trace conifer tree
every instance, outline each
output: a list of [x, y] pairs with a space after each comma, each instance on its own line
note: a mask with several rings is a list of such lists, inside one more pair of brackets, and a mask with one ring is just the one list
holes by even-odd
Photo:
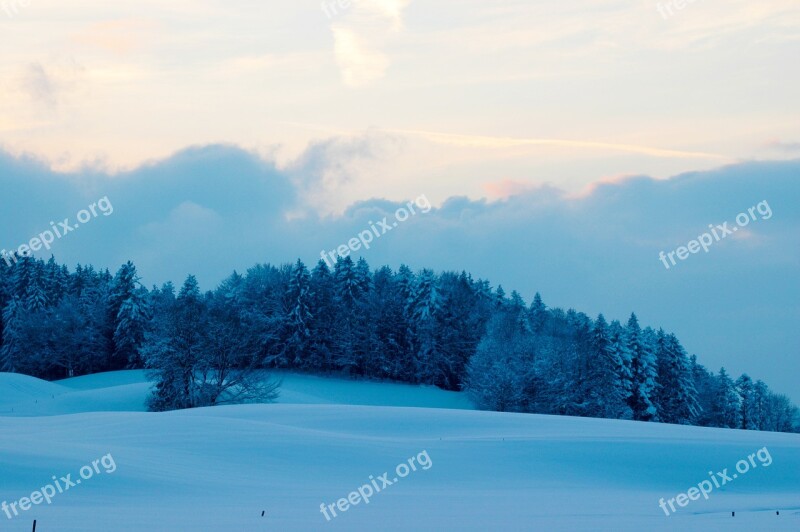
[[636, 316], [632, 313], [626, 328], [627, 345], [631, 358], [631, 396], [627, 399], [635, 420], [646, 421], [652, 421], [656, 419], [657, 411], [653, 403], [657, 374], [655, 355], [638, 323]]

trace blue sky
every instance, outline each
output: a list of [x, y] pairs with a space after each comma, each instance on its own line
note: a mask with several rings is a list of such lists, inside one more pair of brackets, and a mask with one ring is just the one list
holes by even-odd
[[[798, 186], [800, 147], [800, 5], [795, 0], [697, 1], [665, 18], [663, 1], [579, 0], [567, 3], [529, 1], [356, 0], [330, 16], [319, 1], [192, 0], [120, 2], [33, 0], [25, 4], [0, 1], [0, 248], [14, 248], [106, 195], [116, 210], [55, 242], [52, 252], [65, 263], [90, 262], [113, 269], [132, 258], [148, 284], [180, 280], [194, 272], [208, 289], [235, 268], [241, 270], [257, 262], [316, 261], [322, 249], [334, 249], [406, 200], [425, 195], [436, 206], [380, 238], [364, 255], [371, 264], [466, 270], [530, 297], [538, 290], [549, 304], [622, 319], [635, 309], [643, 322], [673, 331], [709, 366], [764, 379], [779, 391], [795, 394], [800, 345], [790, 332], [800, 317]], [[666, 271], [657, 253], [673, 250], [764, 200], [774, 213]]]

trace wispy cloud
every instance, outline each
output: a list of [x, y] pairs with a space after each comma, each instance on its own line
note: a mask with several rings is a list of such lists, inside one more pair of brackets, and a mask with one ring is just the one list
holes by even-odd
[[579, 140], [535, 138], [517, 138], [473, 135], [455, 134], [417, 130], [385, 129], [386, 132], [416, 136], [437, 143], [465, 147], [488, 148], [510, 148], [524, 146], [547, 146], [619, 151], [659, 157], [678, 158], [731, 160], [731, 158], [720, 154], [660, 148], [629, 144]]
[[785, 153], [800, 153], [800, 142], [787, 142], [779, 140], [775, 140], [768, 142], [765, 146], [767, 149], [774, 150]]

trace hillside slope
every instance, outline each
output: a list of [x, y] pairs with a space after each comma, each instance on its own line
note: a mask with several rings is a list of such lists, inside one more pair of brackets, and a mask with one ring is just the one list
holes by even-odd
[[[142, 370], [129, 370], [81, 376], [52, 383], [24, 375], [0, 373], [0, 416], [43, 416], [91, 412], [108, 412], [115, 411], [146, 412], [145, 404], [151, 385]], [[273, 376], [281, 381], [279, 404], [341, 404], [383, 406], [410, 406], [451, 409], [475, 409], [465, 394], [445, 391], [431, 386], [418, 386], [403, 384], [352, 380], [330, 377], [324, 377], [286, 372], [273, 372]]]
[[[113, 412], [31, 417], [4, 417], [0, 450], [0, 501], [16, 501], [48, 483], [53, 476], [78, 478], [79, 468], [111, 453], [116, 470], [100, 474], [9, 521], [0, 513], [1, 530], [29, 531], [33, 518], [38, 520], [37, 531], [256, 530], [616, 530], [796, 530], [800, 528], [800, 436], [618, 421], [431, 408], [311, 404], [233, 406], [165, 413]], [[673, 497], [707, 479], [709, 470], [734, 472], [736, 462], [767, 446], [772, 463], [754, 469], [667, 517], [658, 505], [659, 499]], [[398, 476], [395, 467], [413, 456], [421, 466], [381, 492], [327, 521], [319, 504], [332, 504], [387, 472], [389, 482]], [[130, 372], [57, 384], [111, 403], [116, 392], [136, 385]], [[118, 380], [120, 386], [101, 386]], [[7, 390], [2, 380], [0, 398]]]

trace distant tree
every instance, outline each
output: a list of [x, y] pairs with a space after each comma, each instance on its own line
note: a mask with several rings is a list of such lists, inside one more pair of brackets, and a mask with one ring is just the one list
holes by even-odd
[[753, 427], [757, 430], [765, 430], [768, 400], [770, 393], [766, 384], [760, 380], [757, 380], [753, 386], [750, 416]]
[[363, 311], [366, 307], [366, 295], [364, 291], [364, 281], [361, 277], [361, 272], [357, 271], [350, 256], [337, 260], [334, 273], [336, 320], [334, 347], [334, 362], [337, 368], [350, 373], [362, 374], [365, 363], [365, 346], [363, 340], [364, 332], [363, 328], [366, 318]]
[[633, 414], [633, 420], [650, 421], [655, 420], [657, 416], [657, 410], [653, 403], [657, 376], [656, 362], [653, 347], [647, 340], [640, 327], [636, 316], [632, 313], [626, 328], [628, 350], [631, 354], [631, 379], [632, 387], [628, 402]]
[[284, 358], [290, 362], [293, 367], [306, 369], [310, 368], [312, 363], [310, 359], [311, 349], [311, 331], [310, 327], [313, 317], [310, 308], [312, 301], [310, 278], [309, 272], [303, 262], [298, 259], [292, 270], [287, 295], [287, 339], [285, 347], [286, 353]]
[[311, 313], [313, 318], [309, 326], [310, 333], [309, 358], [309, 366], [318, 370], [329, 371], [334, 368], [333, 355], [333, 345], [336, 323], [336, 313], [333, 277], [326, 263], [321, 259], [312, 272], [309, 284], [309, 289], [313, 297]]
[[767, 404], [764, 430], [779, 432], [792, 432], [796, 431], [796, 427], [795, 423], [798, 416], [798, 410], [796, 406], [792, 404], [789, 398], [786, 395], [770, 393], [767, 399]]
[[[481, 338], [485, 333], [487, 318], [481, 311], [472, 281], [463, 271], [459, 276], [453, 272], [443, 272], [438, 280], [439, 292], [441, 301], [436, 319], [438, 333], [436, 333], [440, 356], [437, 372], [438, 376], [437, 385], [448, 390], [460, 390], [463, 383], [466, 365], [476, 351]], [[515, 291], [512, 295], [511, 310], [517, 314], [520, 327], [531, 333], [524, 302]]]
[[115, 347], [115, 357], [119, 360], [127, 359], [127, 368], [143, 368], [143, 362], [140, 352], [141, 347], [144, 341], [145, 332], [149, 322], [152, 318], [151, 310], [148, 305], [146, 291], [142, 288], [134, 291], [122, 304], [117, 315], [116, 324], [113, 340]]
[[199, 405], [202, 391], [197, 388], [196, 373], [200, 367], [204, 337], [208, 330], [206, 321], [207, 317], [195, 276], [190, 275], [183, 284], [178, 296], [164, 320], [160, 320], [155, 324], [164, 328], [149, 332], [146, 343], [142, 350], [143, 355], [151, 376], [156, 382], [154, 391], [149, 403], [150, 409], [156, 411], [190, 408]]
[[610, 330], [604, 316], [600, 314], [594, 324], [591, 333], [591, 337], [589, 362], [590, 366], [586, 381], [585, 398], [586, 403], [585, 414], [589, 416], [616, 419], [628, 417], [629, 408], [626, 403], [629, 391], [626, 381], [630, 380], [626, 373], [627, 369], [619, 350], [619, 344], [612, 341]]
[[124, 367], [142, 367], [142, 360], [139, 352], [144, 338], [144, 332], [151, 317], [147, 302], [147, 293], [141, 287], [136, 269], [132, 262], [129, 261], [119, 269], [111, 284], [108, 299], [108, 316], [110, 344], [113, 350], [108, 363], [111, 369], [120, 369]]
[[727, 428], [739, 428], [741, 425], [740, 409], [741, 411], [740, 399], [736, 391], [734, 383], [731, 379], [723, 366], [716, 377], [716, 381], [714, 401], [712, 409], [712, 426]]
[[373, 276], [372, 289], [367, 303], [368, 307], [367, 312], [371, 319], [371, 331], [374, 341], [371, 351], [367, 359], [366, 374], [381, 378], [402, 379], [409, 371], [403, 367], [404, 347], [408, 325], [404, 319], [404, 304], [393, 272], [387, 265], [376, 271]]
[[[271, 380], [260, 370], [265, 354], [258, 335], [251, 334], [257, 319], [239, 302], [241, 285], [234, 282], [223, 283], [215, 293], [204, 298], [200, 293], [196, 278], [189, 276], [182, 287], [176, 300], [169, 307], [167, 319], [155, 322], [161, 329], [150, 333], [144, 352], [150, 373], [157, 383], [148, 404], [151, 410], [158, 411], [257, 401], [266, 402], [276, 399], [279, 384]], [[161, 303], [169, 304], [166, 297]]]
[[526, 380], [530, 379], [532, 367], [529, 363], [534, 354], [530, 352], [529, 334], [518, 327], [515, 314], [504, 312], [495, 315], [489, 322], [486, 335], [478, 346], [477, 352], [471, 359], [467, 367], [466, 391], [478, 407], [482, 409], [504, 412], [517, 412], [525, 410], [525, 393]]
[[691, 364], [685, 351], [676, 337], [672, 334], [667, 335], [659, 329], [656, 353], [659, 385], [656, 397], [658, 406], [659, 418], [661, 422], [680, 424], [694, 424], [700, 411], [700, 406], [697, 399], [697, 392], [695, 388]]
[[747, 430], [757, 429], [757, 422], [754, 418], [754, 385], [751, 378], [747, 374], [743, 374], [735, 381], [735, 389], [739, 396], [740, 411], [739, 415], [741, 422], [740, 428]]
[[226, 299], [230, 295], [217, 291], [208, 303], [207, 332], [203, 337], [197, 366], [194, 373], [194, 389], [198, 391], [192, 402], [192, 406], [213, 406], [223, 404], [234, 404], [252, 402], [270, 402], [277, 399], [280, 383], [269, 378], [265, 372], [259, 369], [262, 364], [263, 353], [257, 336], [248, 333], [254, 326], [253, 316], [236, 305], [231, 305]]
[[410, 304], [411, 340], [416, 382], [427, 384], [442, 385], [446, 381], [445, 368], [446, 362], [440, 347], [439, 336], [439, 320], [442, 301], [440, 297], [437, 276], [430, 270], [422, 270], [417, 277]]
[[45, 291], [44, 267], [42, 263], [38, 261], [30, 261], [31, 269], [28, 285], [25, 290], [24, 302], [23, 305], [26, 311], [35, 313], [43, 311], [50, 305], [50, 301]]
[[24, 335], [23, 329], [24, 309], [18, 297], [12, 297], [3, 310], [2, 316], [3, 320], [3, 328], [2, 335], [3, 341], [0, 350], [0, 371], [7, 372], [17, 372], [20, 367], [23, 363], [23, 358], [25, 354]]

